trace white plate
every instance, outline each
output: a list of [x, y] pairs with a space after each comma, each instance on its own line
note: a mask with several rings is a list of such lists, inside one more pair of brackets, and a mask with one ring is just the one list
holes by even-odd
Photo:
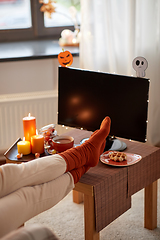
[[125, 153], [127, 157], [127, 159], [121, 162], [115, 162], [115, 161], [110, 159], [109, 156], [109, 152], [117, 152], [115, 151], [107, 151], [103, 153], [100, 157], [100, 161], [105, 164], [112, 166], [120, 167], [124, 167], [132, 165], [138, 162], [142, 159], [142, 156], [135, 154], [129, 153]]

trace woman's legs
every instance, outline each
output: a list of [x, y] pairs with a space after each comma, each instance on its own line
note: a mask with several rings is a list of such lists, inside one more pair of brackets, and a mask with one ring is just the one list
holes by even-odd
[[74, 185], [74, 180], [70, 173], [66, 173], [61, 176], [49, 182], [31, 187], [24, 187], [0, 199], [0, 237], [1, 237], [15, 229], [19, 227], [24, 223], [31, 218], [48, 209], [55, 205], [61, 200], [73, 189]]
[[93, 167], [97, 165], [99, 161], [99, 158], [103, 151], [106, 143], [106, 138], [108, 135], [110, 131], [110, 127], [111, 121], [109, 117], [106, 117], [102, 122], [99, 130], [95, 131], [91, 136], [88, 141], [87, 141], [80, 146], [79, 146], [75, 148], [69, 149], [64, 152], [60, 153], [59, 155], [63, 157], [65, 160], [67, 164], [67, 171], [86, 165], [90, 167]]
[[94, 132], [90, 138], [90, 139], [80, 146], [73, 148], [69, 149], [62, 153], [41, 158], [26, 163], [18, 164], [8, 164], [0, 166], [0, 198], [22, 187], [35, 185], [44, 183], [55, 179], [63, 174], [68, 171], [86, 166], [91, 167], [96, 166], [98, 163], [100, 154], [102, 154], [105, 146], [105, 142], [110, 130], [110, 126], [111, 122], [109, 117], [106, 117], [102, 122], [100, 129]]
[[44, 183], [52, 180], [60, 176], [66, 172], [66, 163], [64, 159], [60, 156], [57, 154], [40, 158], [26, 163], [16, 164], [7, 164], [0, 166], [0, 198], [22, 187], [26, 186], [30, 186]]
[[[110, 127], [110, 118], [105, 118], [101, 125], [100, 129], [93, 133], [90, 139], [79, 147], [70, 149], [63, 153], [38, 159], [22, 164], [7, 164], [0, 167], [0, 194], [2, 198], [0, 200], [0, 237], [17, 228], [23, 224], [24, 222], [38, 214], [52, 207], [62, 199], [73, 189], [74, 185], [89, 168], [98, 164], [100, 154], [102, 153], [105, 145], [105, 140], [109, 133]], [[69, 170], [71, 172], [64, 173]]]

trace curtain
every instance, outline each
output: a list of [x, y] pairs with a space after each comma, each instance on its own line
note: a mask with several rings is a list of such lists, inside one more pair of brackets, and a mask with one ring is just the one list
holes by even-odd
[[[135, 57], [142, 56], [148, 61], [148, 67], [145, 71], [146, 75], [145, 77], [150, 79], [149, 102], [148, 114], [147, 137], [148, 143], [156, 146], [160, 146], [160, 68], [160, 0], [85, 0], [81, 0], [81, 31], [80, 54], [80, 68], [85, 69], [114, 73], [125, 75], [131, 75], [136, 76], [136, 73], [132, 66], [132, 62]], [[137, 94], [138, 92], [138, 85], [137, 87]]]

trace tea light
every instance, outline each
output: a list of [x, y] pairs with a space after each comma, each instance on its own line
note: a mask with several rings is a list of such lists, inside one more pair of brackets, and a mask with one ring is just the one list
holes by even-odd
[[33, 154], [38, 153], [42, 154], [43, 152], [44, 154], [44, 139], [43, 135], [35, 135], [31, 137], [31, 144], [32, 152]]
[[18, 153], [25, 155], [27, 155], [31, 153], [31, 145], [30, 141], [28, 141], [22, 140], [24, 141], [20, 141], [17, 143], [17, 147]]
[[24, 136], [26, 141], [31, 141], [31, 136], [35, 135], [36, 133], [36, 121], [35, 117], [31, 116], [29, 112], [28, 116], [23, 118], [23, 124]]

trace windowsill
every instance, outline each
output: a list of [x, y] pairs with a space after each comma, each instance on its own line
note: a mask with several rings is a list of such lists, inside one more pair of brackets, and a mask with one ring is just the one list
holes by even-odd
[[[58, 41], [54, 40], [34, 40], [32, 41], [13, 42], [5, 43], [0, 43], [0, 62], [16, 61], [29, 60], [42, 59], [57, 58], [58, 54], [62, 51], [62, 47], [58, 45]], [[73, 56], [79, 56], [79, 47], [64, 47], [64, 50], [67, 50], [71, 52]]]

